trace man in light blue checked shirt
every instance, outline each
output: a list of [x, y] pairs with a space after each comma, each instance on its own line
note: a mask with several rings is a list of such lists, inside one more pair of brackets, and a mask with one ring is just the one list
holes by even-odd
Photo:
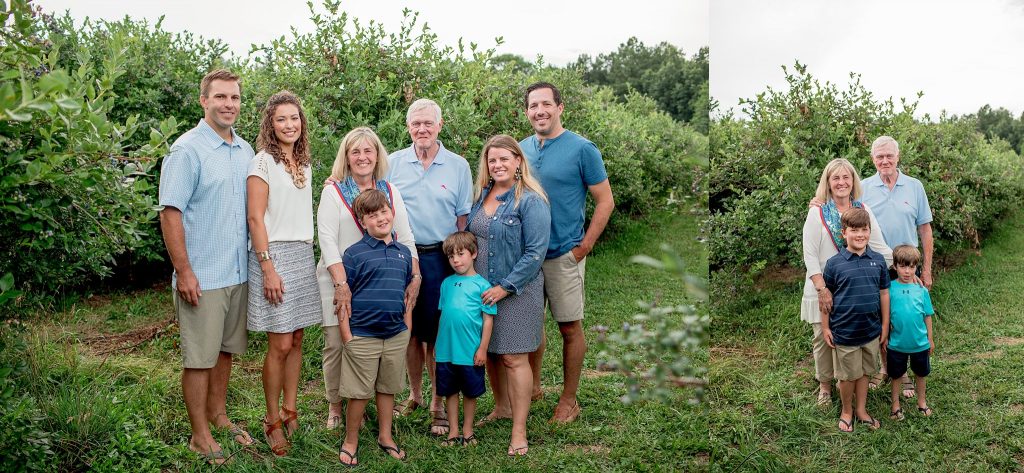
[[160, 219], [163, 236], [174, 270], [172, 278], [174, 304], [179, 325], [183, 362], [182, 385], [192, 431], [189, 447], [210, 464], [220, 464], [227, 460], [222, 449], [212, 436], [209, 425], [229, 431], [240, 445], [253, 444], [250, 434], [230, 421], [226, 414], [226, 395], [233, 354], [241, 354], [246, 350], [247, 267], [246, 180], [249, 162], [254, 156], [253, 148], [233, 131], [241, 103], [240, 77], [226, 70], [216, 70], [204, 76], [200, 88], [200, 100], [205, 118], [175, 141], [162, 165], [159, 190]]

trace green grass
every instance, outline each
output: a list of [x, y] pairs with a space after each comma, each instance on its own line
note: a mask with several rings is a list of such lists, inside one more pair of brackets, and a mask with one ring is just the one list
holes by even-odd
[[932, 360], [933, 373], [928, 378], [928, 404], [936, 410], [932, 418], [919, 417], [913, 403], [902, 403], [908, 418], [899, 423], [889, 420], [889, 385], [869, 394], [868, 411], [882, 422], [881, 429], [873, 433], [859, 424], [852, 435], [837, 432], [838, 404], [827, 410], [815, 408], [810, 326], [798, 319], [802, 281], [780, 282], [755, 295], [749, 308], [733, 314], [716, 314], [712, 322], [709, 403], [713, 471], [1024, 471], [1024, 442], [1019, 430], [1024, 418], [1024, 375], [1019, 368], [1024, 360], [1024, 320], [1020, 294], [1024, 292], [1024, 220], [1011, 216], [986, 241], [979, 254], [969, 256], [963, 265], [938, 274], [932, 296], [937, 315], [934, 320], [936, 346]]
[[[179, 385], [180, 367], [176, 326], [162, 324], [173, 315], [168, 287], [135, 292], [99, 295], [60, 312], [39, 314], [24, 333], [29, 348], [23, 353], [8, 350], [4, 359], [25, 358], [28, 368], [19, 381], [21, 390], [39, 400], [43, 430], [59, 434], [55, 444], [61, 470], [86, 468], [87, 463], [98, 469], [196, 471], [204, 469], [186, 446], [190, 432]], [[709, 450], [706, 409], [686, 403], [689, 393], [682, 392], [667, 402], [625, 405], [619, 399], [625, 392], [624, 377], [595, 371], [597, 348], [591, 331], [580, 396], [583, 414], [580, 421], [566, 426], [548, 425], [561, 384], [561, 341], [555, 324], [548, 318], [546, 331], [549, 342], [543, 371], [544, 399], [532, 405], [528, 429], [531, 445], [528, 457], [514, 460], [505, 456], [511, 425], [506, 421], [477, 429], [480, 445], [471, 449], [441, 449], [438, 439], [428, 436], [429, 415], [422, 409], [407, 418], [395, 419], [396, 438], [410, 452], [407, 466], [391, 460], [375, 447], [375, 424], [362, 431], [359, 455], [363, 471], [436, 470], [522, 471], [526, 470], [643, 471], [706, 469]], [[627, 261], [634, 254], [660, 255], [659, 244], [666, 243], [685, 257], [693, 273], [707, 274], [706, 246], [699, 242], [696, 218], [684, 210], [655, 212], [648, 220], [621, 224], [599, 244], [588, 261], [586, 326], [606, 325], [616, 330], [637, 312], [636, 302], [657, 296], [665, 304], [687, 303], [678, 280], [656, 270]], [[258, 444], [242, 450], [225, 434], [214, 434], [234, 460], [224, 471], [319, 471], [338, 469], [337, 451], [340, 441], [336, 433], [322, 429], [326, 409], [319, 361], [324, 338], [318, 326], [307, 330], [299, 402], [301, 430], [288, 457], [274, 458], [262, 441], [260, 425], [264, 405], [259, 371], [266, 348], [265, 334], [251, 334], [248, 353], [236, 358], [228, 395], [228, 416], [248, 428]], [[148, 326], [167, 329], [162, 334], [131, 351], [105, 355], [95, 340]], [[489, 392], [479, 401], [478, 416], [490, 411], [493, 402]]]

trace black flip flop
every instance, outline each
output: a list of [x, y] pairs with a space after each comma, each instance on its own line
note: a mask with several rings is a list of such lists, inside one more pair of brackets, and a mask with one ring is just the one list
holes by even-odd
[[848, 421], [840, 417], [839, 419], [839, 423], [842, 424], [846, 425], [850, 430], [843, 430], [840, 426], [839, 431], [842, 433], [852, 433], [853, 431], [853, 425], [851, 421]]
[[[394, 446], [386, 446], [378, 441], [378, 447], [382, 450], [387, 454], [389, 458], [404, 462], [407, 458], [407, 452], [406, 452], [398, 446], [397, 441]], [[394, 452], [395, 454], [400, 456], [400, 458], [395, 458], [397, 457], [391, 455], [390, 452]]]
[[[357, 456], [358, 450], [358, 445], [355, 453], [350, 452], [344, 449], [342, 445], [339, 449], [339, 461], [343, 467], [350, 468], [354, 468], [359, 466], [362, 464], [356, 463], [358, 460]], [[349, 455], [350, 463], [341, 462], [340, 455], [342, 454]]]
[[870, 416], [869, 415], [869, 419], [865, 420], [866, 419], [857, 419], [857, 423], [864, 424], [868, 425], [870, 430], [876, 430], [880, 428], [880, 422], [876, 419]]

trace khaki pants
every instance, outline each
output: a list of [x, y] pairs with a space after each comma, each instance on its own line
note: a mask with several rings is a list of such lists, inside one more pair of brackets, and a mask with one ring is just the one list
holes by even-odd
[[820, 323], [813, 323], [813, 337], [812, 342], [815, 372], [815, 378], [820, 383], [831, 383], [834, 378], [833, 355], [833, 350], [824, 340], [822, 328]]
[[342, 398], [339, 391], [341, 386], [341, 363], [343, 352], [343, 345], [341, 339], [340, 329], [338, 325], [322, 327], [325, 341], [325, 345], [322, 356], [322, 367], [326, 393], [326, 398], [329, 403], [335, 404], [341, 402]]

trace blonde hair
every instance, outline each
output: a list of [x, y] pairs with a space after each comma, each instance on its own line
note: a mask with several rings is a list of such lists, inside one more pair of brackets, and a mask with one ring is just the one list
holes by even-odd
[[815, 198], [824, 202], [831, 200], [832, 196], [829, 181], [832, 176], [837, 172], [844, 169], [850, 172], [852, 179], [852, 184], [851, 201], [859, 200], [862, 194], [862, 190], [858, 173], [852, 164], [847, 160], [843, 158], [836, 158], [829, 162], [824, 169], [821, 175], [818, 186], [815, 193]]
[[478, 170], [478, 176], [474, 200], [480, 200], [483, 189], [491, 184], [487, 163], [487, 155], [489, 150], [493, 148], [505, 149], [521, 160], [519, 170], [520, 176], [513, 185], [514, 189], [515, 206], [517, 206], [525, 188], [536, 193], [546, 202], [549, 202], [546, 194], [537, 179], [533, 177], [527, 160], [517, 141], [509, 135], [495, 135], [486, 142], [482, 150]]
[[380, 139], [373, 130], [368, 127], [362, 126], [354, 129], [347, 133], [340, 143], [338, 152], [335, 160], [332, 166], [332, 171], [331, 175], [335, 180], [343, 181], [347, 179], [351, 173], [349, 167], [347, 155], [350, 150], [362, 141], [366, 141], [376, 148], [377, 154], [377, 158], [373, 174], [374, 181], [384, 179], [388, 171], [388, 153]]

